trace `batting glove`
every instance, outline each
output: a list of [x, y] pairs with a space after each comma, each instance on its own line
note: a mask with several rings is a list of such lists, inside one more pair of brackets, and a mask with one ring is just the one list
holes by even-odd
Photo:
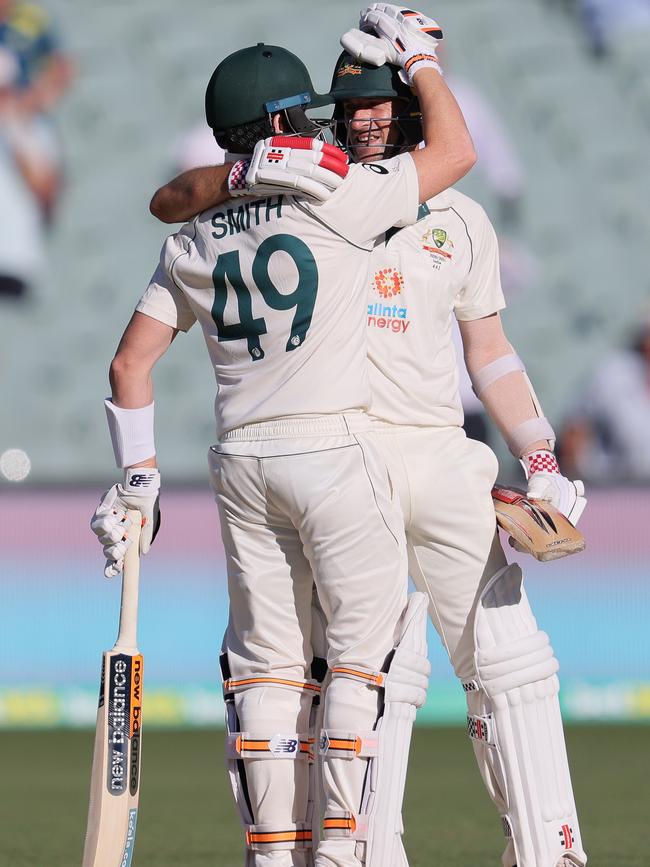
[[346, 155], [339, 148], [316, 139], [293, 136], [275, 136], [257, 142], [251, 160], [241, 159], [233, 165], [228, 178], [228, 186], [232, 196], [266, 196], [284, 193], [303, 195], [320, 202], [326, 201], [345, 179], [349, 169]]
[[128, 537], [128, 530], [132, 523], [126, 513], [128, 509], [138, 510], [142, 516], [142, 525], [139, 548], [141, 555], [148, 552], [158, 530], [160, 522], [159, 501], [160, 475], [158, 469], [142, 467], [125, 470], [124, 484], [115, 484], [103, 495], [91, 521], [91, 528], [103, 546], [106, 563], [104, 573], [108, 579], [122, 572], [125, 552], [132, 542]]
[[520, 460], [528, 481], [527, 492], [527, 498], [548, 501], [572, 522], [575, 527], [586, 505], [587, 501], [584, 496], [585, 490], [583, 482], [579, 480], [571, 481], [561, 474], [557, 460], [553, 452], [549, 450], [538, 450], [522, 456]]
[[382, 3], [375, 3], [362, 10], [358, 29], [351, 29], [340, 38], [341, 46], [355, 59], [378, 67], [386, 63], [401, 67], [400, 76], [405, 83], [412, 85], [416, 71], [425, 66], [432, 67], [442, 74], [436, 55], [436, 48], [443, 35], [437, 22], [422, 13], [400, 6]]

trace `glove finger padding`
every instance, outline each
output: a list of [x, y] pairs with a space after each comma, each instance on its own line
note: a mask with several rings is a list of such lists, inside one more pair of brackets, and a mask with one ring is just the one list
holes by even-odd
[[90, 527], [93, 532], [98, 538], [102, 545], [106, 545], [110, 542], [118, 542], [127, 533], [131, 523], [131, 519], [127, 517], [125, 512], [118, 512], [113, 511], [99, 515], [90, 522]]
[[436, 55], [436, 48], [443, 35], [438, 23], [422, 13], [404, 7], [387, 4], [376, 3], [362, 10], [358, 29], [349, 31], [341, 37], [341, 44], [355, 59], [377, 66], [387, 63], [399, 66], [404, 71], [400, 75], [408, 84], [412, 84], [415, 72], [423, 66], [430, 66], [441, 72]]
[[356, 61], [360, 61], [369, 65], [379, 67], [389, 62], [395, 63], [394, 54], [383, 39], [355, 28], [343, 34], [340, 38], [340, 43], [344, 50]]
[[91, 529], [97, 536], [102, 545], [107, 561], [104, 572], [107, 577], [112, 577], [122, 571], [122, 563], [124, 555], [131, 542], [127, 535], [132, 522], [126, 513], [129, 508], [139, 511], [142, 517], [142, 526], [139, 549], [141, 554], [147, 554], [160, 525], [159, 498], [160, 477], [157, 468], [142, 468], [126, 469], [123, 484], [116, 484], [103, 495], [91, 521]]
[[243, 168], [232, 167], [228, 182], [232, 195], [269, 195], [291, 191], [308, 196], [318, 201], [326, 201], [340, 185], [348, 173], [347, 156], [339, 148], [317, 139], [293, 136], [275, 136], [258, 142], [255, 148], [243, 180], [241, 176]]

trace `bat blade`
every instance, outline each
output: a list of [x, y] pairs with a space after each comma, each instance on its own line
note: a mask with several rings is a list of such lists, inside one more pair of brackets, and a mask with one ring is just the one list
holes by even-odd
[[104, 653], [91, 780], [90, 801], [82, 867], [129, 867], [132, 861], [137, 821], [140, 778], [143, 670], [143, 658], [141, 654], [130, 654], [115, 650]]
[[509, 534], [527, 552], [543, 563], [583, 551], [585, 547], [585, 540], [582, 534], [565, 516], [549, 503], [545, 501], [529, 499], [523, 491], [495, 485], [491, 491], [498, 525]]

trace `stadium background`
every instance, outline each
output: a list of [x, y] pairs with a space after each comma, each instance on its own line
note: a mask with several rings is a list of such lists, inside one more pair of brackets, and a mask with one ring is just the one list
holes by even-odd
[[[149, 196], [173, 171], [175, 141], [201, 117], [204, 86], [217, 60], [237, 47], [260, 41], [284, 45], [306, 59], [317, 91], [327, 91], [341, 31], [353, 25], [359, 2], [249, 2], [246, 6], [189, 0], [181, 8], [168, 0], [84, 4], [54, 0], [47, 3], [77, 68], [77, 78], [58, 115], [66, 159], [66, 191], [54, 229], [46, 277], [24, 304], [0, 307], [0, 452], [17, 447], [29, 454], [32, 472], [21, 484], [0, 479], [0, 606], [4, 614], [0, 642], [0, 728], [86, 726], [94, 722], [99, 654], [114, 641], [119, 586], [101, 578], [102, 557], [87, 524], [100, 493], [116, 479], [102, 404], [107, 388], [107, 366], [118, 337], [154, 267], [165, 231], [147, 212]], [[504, 120], [527, 172], [525, 211], [515, 234], [536, 256], [534, 284], [512, 298], [505, 319], [508, 333], [526, 362], [549, 417], [560, 426], [597, 359], [624, 339], [648, 303], [650, 81], [645, 65], [649, 37], [623, 42], [606, 64], [594, 62], [585, 51], [583, 34], [560, 3], [525, 0], [449, 0], [425, 7], [439, 17], [447, 34], [449, 67], [479, 85]], [[205, 480], [205, 454], [212, 439], [212, 379], [199, 332], [180, 337], [156, 373], [157, 445], [164, 486], [162, 531], [143, 569], [140, 645], [147, 659], [147, 725], [210, 725], [221, 720], [217, 657], [227, 609], [222, 551], [215, 515]], [[648, 539], [650, 497], [640, 488], [592, 489], [584, 523], [588, 546], [585, 555], [542, 567], [525, 561], [527, 585], [540, 625], [549, 633], [561, 663], [563, 708], [568, 721], [650, 721]], [[420, 722], [463, 722], [464, 701], [436, 637], [431, 636], [432, 688]], [[460, 185], [495, 215], [497, 203], [478, 173]], [[515, 469], [501, 451], [504, 479]]]

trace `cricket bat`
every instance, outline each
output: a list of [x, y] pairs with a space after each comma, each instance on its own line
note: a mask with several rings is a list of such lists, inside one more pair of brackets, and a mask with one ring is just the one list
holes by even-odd
[[581, 532], [560, 512], [547, 501], [529, 499], [523, 491], [495, 485], [492, 490], [492, 495], [498, 526], [504, 530], [527, 552], [540, 561], [545, 562], [583, 551], [585, 547], [585, 540]]
[[143, 673], [143, 658], [137, 648], [137, 619], [139, 576], [139, 542], [141, 526], [141, 513], [130, 509], [127, 513], [132, 522], [128, 534], [132, 542], [126, 552], [124, 560], [118, 637], [113, 648], [103, 654], [99, 699], [92, 769], [88, 818], [82, 867], [130, 867], [133, 855], [138, 809], [140, 774]]

